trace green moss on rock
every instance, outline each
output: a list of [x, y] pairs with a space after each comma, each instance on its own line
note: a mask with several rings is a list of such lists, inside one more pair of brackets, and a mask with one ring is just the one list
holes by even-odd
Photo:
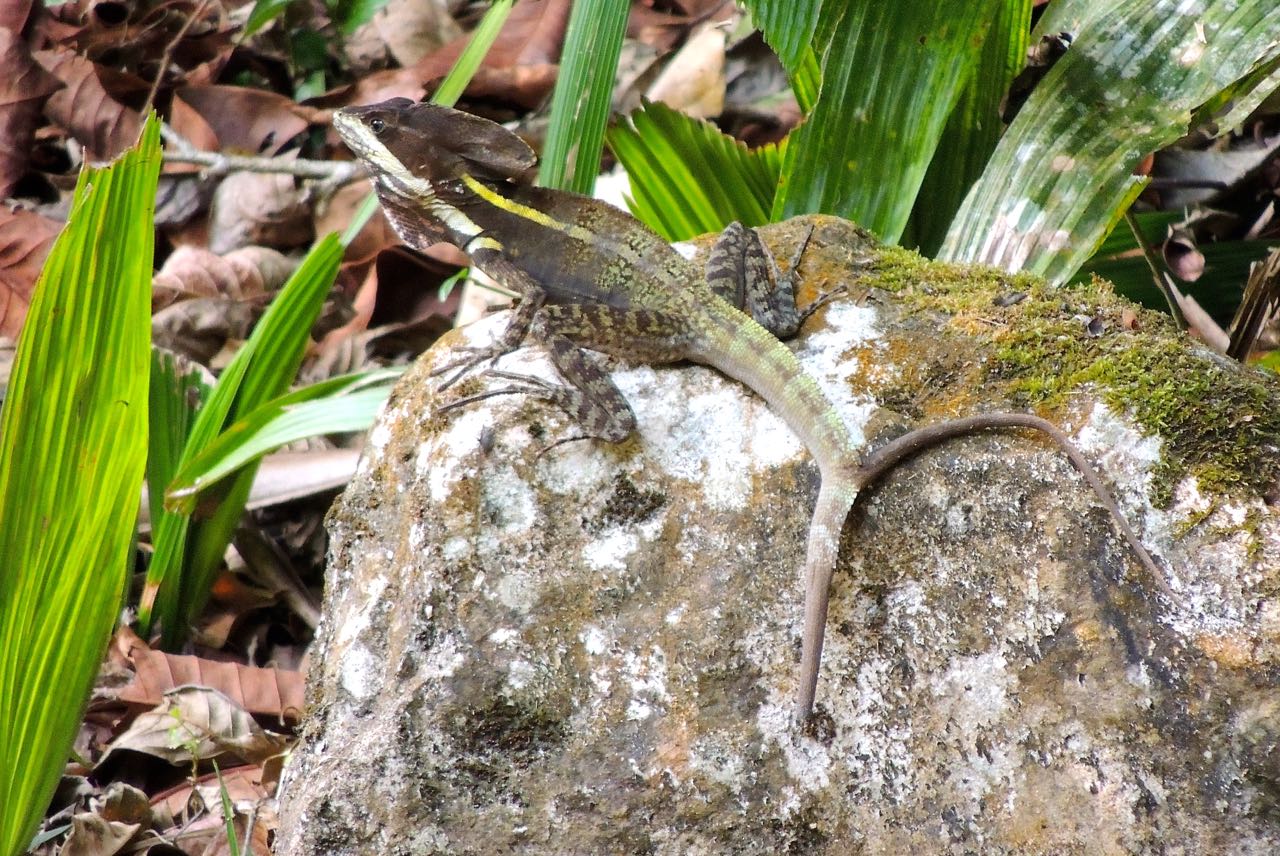
[[1153, 501], [1167, 504], [1178, 481], [1188, 474], [1196, 477], [1202, 490], [1221, 493], [1240, 487], [1265, 495], [1280, 479], [1280, 385], [1271, 373], [1234, 364], [1185, 338], [1166, 316], [1139, 307], [1115, 295], [1109, 283], [1098, 281], [1080, 286], [1054, 287], [1034, 275], [1009, 275], [989, 267], [931, 262], [908, 250], [887, 247], [876, 251], [877, 264], [861, 283], [891, 293], [907, 312], [946, 316], [945, 328], [991, 345], [983, 367], [991, 395], [1042, 412], [1062, 408], [1081, 387], [1091, 387], [1110, 407], [1164, 440], [1162, 459], [1156, 470]]

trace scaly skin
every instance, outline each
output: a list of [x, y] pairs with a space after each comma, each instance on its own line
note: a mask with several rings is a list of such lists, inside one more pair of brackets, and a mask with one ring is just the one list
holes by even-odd
[[453, 373], [446, 386], [471, 367], [519, 347], [528, 337], [545, 345], [566, 386], [496, 371], [513, 385], [453, 401], [450, 408], [492, 395], [521, 391], [549, 399], [573, 414], [587, 436], [619, 443], [635, 430], [634, 414], [611, 380], [581, 350], [587, 348], [654, 365], [688, 360], [711, 366], [759, 394], [802, 440], [819, 467], [822, 480], [807, 539], [805, 609], [796, 717], [803, 722], [812, 711], [823, 645], [829, 591], [843, 525], [861, 488], [903, 459], [947, 438], [989, 428], [1032, 428], [1046, 432], [1084, 474], [1156, 582], [1163, 587], [1161, 574], [1082, 455], [1053, 424], [1026, 414], [984, 414], [915, 430], [859, 463], [859, 451], [843, 419], [779, 338], [793, 334], [803, 317], [796, 309], [791, 282], [800, 254], [784, 279], [754, 232], [733, 223], [720, 238], [703, 273], [640, 222], [607, 204], [574, 194], [531, 185], [535, 156], [519, 138], [497, 125], [449, 108], [395, 99], [381, 104], [338, 111], [333, 123], [346, 143], [368, 166], [384, 210], [404, 241], [419, 250], [444, 240], [463, 248], [478, 268], [521, 297], [507, 331], [490, 347], [470, 350], [459, 363], [440, 370]]

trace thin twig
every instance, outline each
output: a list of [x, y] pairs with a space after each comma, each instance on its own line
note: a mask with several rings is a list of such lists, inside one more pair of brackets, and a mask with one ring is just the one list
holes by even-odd
[[140, 113], [145, 118], [151, 109], [167, 69], [172, 63], [174, 51], [196, 20], [201, 17], [209, 4], [211, 0], [200, 0], [173, 37], [166, 45], [162, 55], [158, 69], [154, 77], [149, 91]]
[[165, 162], [194, 164], [204, 167], [207, 174], [217, 176], [239, 171], [286, 174], [341, 184], [363, 176], [365, 171], [362, 165], [354, 161], [333, 161], [246, 156], [194, 150], [189, 152], [164, 152]]
[[366, 175], [365, 167], [358, 161], [332, 161], [225, 154], [220, 152], [208, 152], [197, 149], [193, 144], [167, 124], [162, 124], [161, 135], [172, 148], [163, 153], [165, 162], [194, 164], [203, 167], [206, 175], [215, 177], [238, 171], [274, 174], [287, 174], [317, 181], [311, 190], [315, 198], [326, 199], [343, 185]]
[[1131, 211], [1125, 210], [1124, 217], [1150, 269], [1157, 288], [1164, 297], [1168, 305], [1172, 316], [1179, 330], [1186, 330], [1188, 325], [1177, 299], [1170, 284], [1165, 280], [1165, 276], [1157, 262], [1154, 251], [1148, 243]]

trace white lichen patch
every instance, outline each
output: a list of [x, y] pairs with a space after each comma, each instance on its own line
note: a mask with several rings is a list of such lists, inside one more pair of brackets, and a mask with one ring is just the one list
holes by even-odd
[[628, 702], [626, 716], [629, 721], [642, 721], [657, 712], [664, 712], [671, 698], [667, 688], [668, 674], [665, 655], [660, 648], [654, 646], [645, 657], [629, 651], [623, 654], [621, 676], [630, 689], [631, 696]]
[[[710, 369], [688, 369], [667, 372], [661, 383], [648, 386], [624, 384], [624, 390], [637, 414], [639, 438], [647, 459], [672, 476], [701, 488], [708, 503], [718, 509], [742, 507], [750, 498], [753, 470], [763, 465], [751, 457], [749, 448], [766, 444], [755, 436], [762, 424], [769, 437], [793, 444], [793, 455], [802, 451], [788, 430], [761, 403], [757, 413], [750, 407], [746, 390], [730, 381], [717, 381]], [[621, 373], [614, 380], [627, 379], [630, 373]]]
[[433, 503], [443, 503], [457, 484], [463, 480], [475, 476], [474, 455], [482, 432], [492, 424], [493, 412], [487, 409], [464, 409], [452, 413], [445, 430], [419, 445], [415, 461], [415, 471], [418, 476], [425, 476], [430, 498]]
[[585, 652], [596, 657], [608, 651], [608, 637], [602, 629], [593, 625], [588, 625], [579, 636], [579, 640], [583, 643]]
[[[1166, 582], [1176, 595], [1174, 603], [1161, 599], [1162, 620], [1186, 637], [1237, 632], [1257, 621], [1257, 586], [1266, 573], [1264, 564], [1280, 553], [1280, 533], [1275, 525], [1248, 526], [1250, 514], [1265, 522], [1274, 517], [1259, 499], [1245, 504], [1204, 495], [1194, 478], [1185, 478], [1176, 485], [1168, 508], [1154, 508], [1149, 499], [1153, 469], [1163, 450], [1159, 438], [1145, 436], [1100, 403], [1096, 405], [1076, 438], [1083, 452], [1102, 470], [1108, 483], [1113, 485], [1121, 507], [1164, 572]], [[1188, 532], [1188, 520], [1199, 521]], [[1256, 566], [1260, 556], [1264, 567]]]
[[897, 716], [892, 698], [900, 689], [896, 663], [880, 655], [866, 658], [858, 669], [850, 698], [840, 700], [844, 704], [852, 703], [848, 721], [853, 725], [839, 745], [840, 755], [855, 772], [858, 792], [874, 801], [901, 801], [912, 792], [915, 775], [915, 757], [912, 747], [914, 736], [910, 721]]
[[443, 558], [449, 562], [459, 562], [472, 554], [472, 541], [463, 535], [454, 535], [446, 539], [443, 544], [441, 550]]
[[361, 456], [357, 466], [357, 471], [362, 473], [368, 472], [373, 463], [381, 459], [389, 442], [394, 435], [392, 428], [392, 421], [386, 418], [384, 413], [378, 417], [367, 435], [365, 451]]
[[819, 741], [799, 735], [795, 719], [795, 700], [788, 694], [771, 689], [768, 700], [758, 708], [755, 722], [765, 745], [776, 747], [785, 760], [788, 775], [795, 787], [789, 788], [782, 809], [790, 813], [804, 802], [801, 795], [825, 788], [830, 782], [833, 760], [831, 752]]
[[[855, 383], [852, 379], [860, 372], [866, 374], [866, 369], [856, 361], [843, 358], [851, 348], [876, 346], [882, 343], [883, 335], [878, 323], [878, 312], [872, 307], [845, 300], [832, 302], [826, 309], [826, 323], [805, 338], [797, 356], [807, 372], [817, 381], [827, 399], [835, 405], [847, 424], [854, 444], [861, 447], [865, 442], [864, 427], [878, 406], [873, 396], [854, 391], [865, 386], [862, 382]], [[887, 362], [881, 372], [885, 374], [889, 371]], [[872, 380], [888, 379], [872, 377]]]
[[528, 613], [538, 601], [540, 587], [537, 581], [526, 571], [506, 567], [494, 585], [492, 594], [503, 606], [520, 613]]
[[357, 611], [347, 617], [337, 628], [333, 642], [333, 651], [343, 652], [359, 640], [369, 629], [376, 613], [381, 613], [386, 605], [383, 599], [383, 594], [389, 582], [383, 575], [366, 575], [364, 590], [356, 602], [359, 607]]
[[458, 640], [450, 634], [429, 650], [427, 656], [416, 671], [415, 676], [429, 680], [435, 680], [452, 676], [466, 660]]
[[488, 641], [496, 645], [504, 647], [514, 645], [519, 638], [519, 632], [513, 628], [505, 627], [496, 630], [489, 634]]
[[518, 658], [511, 661], [508, 666], [506, 684], [507, 688], [514, 691], [520, 690], [532, 683], [537, 676], [538, 670], [534, 664], [524, 658]]
[[599, 500], [601, 496], [607, 496], [612, 482], [617, 477], [618, 455], [606, 443], [599, 441], [583, 440], [560, 445], [543, 456], [538, 463], [537, 478], [540, 489], [556, 495], [580, 497], [584, 505]]
[[540, 518], [539, 503], [535, 487], [509, 463], [489, 469], [481, 483], [481, 499], [486, 517], [490, 520], [495, 531], [505, 537], [515, 537], [525, 534], [534, 528]]
[[341, 687], [355, 699], [364, 700], [372, 696], [379, 688], [381, 684], [377, 658], [365, 646], [357, 644], [345, 650], [342, 655], [339, 680]]
[[615, 573], [623, 571], [627, 568], [627, 560], [640, 548], [640, 541], [635, 532], [613, 529], [583, 546], [582, 557], [588, 566], [597, 571]]
[[1163, 444], [1159, 437], [1142, 433], [1129, 421], [1119, 416], [1102, 402], [1094, 404], [1084, 425], [1076, 432], [1075, 441], [1078, 446], [1116, 489], [1118, 502], [1130, 513], [1139, 512], [1144, 518], [1154, 510], [1148, 499], [1152, 481], [1152, 469], [1160, 460]]
[[728, 788], [735, 793], [741, 792], [748, 779], [745, 760], [740, 749], [733, 745], [729, 735], [715, 733], [698, 740], [690, 748], [688, 759], [688, 766], [690, 770], [700, 774]]
[[426, 527], [419, 521], [414, 521], [409, 528], [407, 541], [409, 550], [414, 553], [420, 552], [426, 545], [428, 541], [428, 532]]
[[[968, 794], [974, 806], [994, 788], [1009, 786], [1013, 781], [1019, 761], [1007, 752], [1007, 745], [991, 730], [1010, 714], [1010, 695], [1017, 690], [1017, 682], [1003, 653], [997, 649], [977, 655], [953, 658], [943, 672], [930, 676], [930, 690], [937, 701], [932, 708], [937, 715], [945, 717], [948, 739], [957, 743], [966, 764], [951, 777], [955, 788]], [[980, 738], [986, 742], [983, 748], [978, 748]]]

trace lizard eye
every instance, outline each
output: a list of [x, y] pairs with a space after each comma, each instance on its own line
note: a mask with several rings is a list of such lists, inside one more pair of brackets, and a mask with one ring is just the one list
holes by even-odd
[[386, 129], [386, 125], [385, 121], [379, 118], [372, 118], [369, 123], [369, 127], [375, 135], [380, 135]]

